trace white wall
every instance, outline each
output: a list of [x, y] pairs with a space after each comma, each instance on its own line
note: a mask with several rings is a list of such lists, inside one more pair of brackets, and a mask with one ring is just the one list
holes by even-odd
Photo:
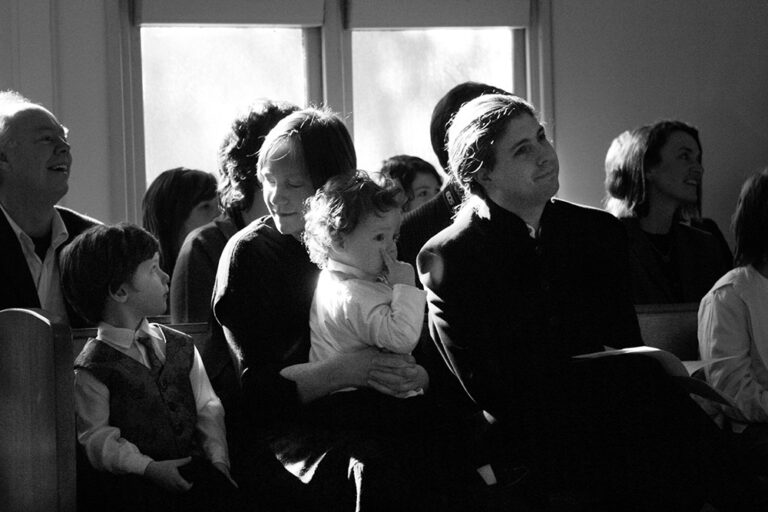
[[748, 175], [768, 162], [768, 3], [756, 0], [720, 0], [552, 0], [554, 118], [556, 122], [556, 144], [561, 163], [561, 197], [599, 207], [603, 195], [604, 157], [611, 140], [623, 130], [662, 118], [678, 118], [699, 127], [702, 142], [705, 173], [703, 201], [704, 214], [715, 219], [730, 241], [729, 221], [742, 181]]
[[[622, 130], [663, 117], [681, 118], [697, 126], [701, 132], [705, 164], [704, 213], [716, 220], [725, 233], [741, 182], [750, 173], [768, 162], [768, 28], [768, 3], [758, 0], [552, 0], [552, 60], [556, 144], [562, 168], [561, 198], [599, 207], [603, 194], [603, 159], [611, 139]], [[107, 56], [107, 46], [119, 37], [114, 31], [117, 0], [0, 0], [0, 88], [15, 88], [50, 107], [70, 129], [75, 161], [69, 193], [62, 203], [111, 223], [122, 220], [133, 212], [130, 195], [126, 197], [121, 135], [114, 117], [121, 115], [114, 99], [120, 66]]]
[[112, 173], [121, 171], [109, 168], [110, 142], [106, 99], [107, 95], [106, 24], [105, 5], [116, 0], [0, 0], [0, 89], [14, 89], [51, 109], [61, 122], [69, 128], [74, 162], [70, 179], [70, 191], [60, 203], [108, 222], [123, 220], [113, 215], [112, 197], [115, 193], [110, 186]]

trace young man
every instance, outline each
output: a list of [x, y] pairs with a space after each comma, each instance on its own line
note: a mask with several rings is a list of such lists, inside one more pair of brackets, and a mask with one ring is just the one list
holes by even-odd
[[147, 323], [146, 317], [163, 314], [168, 293], [168, 277], [159, 266], [158, 242], [147, 232], [132, 224], [97, 226], [78, 236], [62, 253], [63, 286], [66, 297], [83, 317], [99, 326], [97, 337], [88, 341], [75, 362], [75, 398], [78, 440], [93, 467], [99, 472], [99, 486], [106, 490], [104, 510], [166, 510], [168, 506], [178, 506], [185, 510], [210, 510], [233, 505], [234, 485], [229, 476], [229, 461], [222, 405], [212, 389], [200, 356], [189, 337], [165, 326]]
[[553, 199], [559, 187], [559, 161], [530, 104], [511, 95], [485, 95], [465, 104], [453, 119], [448, 135], [451, 172], [470, 197], [453, 224], [428, 241], [418, 258], [419, 275], [427, 291], [431, 331], [449, 367], [473, 401], [499, 421], [494, 426], [501, 449], [514, 453], [519, 464], [529, 467], [550, 506], [579, 506], [592, 510], [697, 510], [706, 501], [729, 510], [750, 510], [747, 476], [728, 455], [716, 427], [696, 404], [664, 374], [657, 362], [639, 355], [575, 360], [576, 355], [603, 350], [603, 346], [624, 347], [642, 344], [630, 293], [626, 236], [619, 222], [607, 213]]
[[55, 204], [67, 193], [72, 161], [66, 128], [49, 111], [12, 91], [1, 91], [0, 96], [0, 246], [0, 310], [12, 307], [42, 308], [56, 315], [74, 327], [82, 327], [88, 323], [66, 305], [61, 291], [58, 255], [62, 248], [80, 233], [98, 222]]

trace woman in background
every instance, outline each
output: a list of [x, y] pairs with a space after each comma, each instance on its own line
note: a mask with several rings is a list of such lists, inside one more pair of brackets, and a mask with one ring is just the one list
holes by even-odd
[[142, 225], [157, 238], [160, 244], [160, 266], [172, 279], [177, 256], [186, 236], [193, 230], [211, 221], [219, 214], [216, 177], [211, 174], [200, 170], [178, 167], [163, 172], [154, 180], [145, 193], [142, 203], [143, 218]]
[[731, 268], [732, 256], [722, 234], [712, 220], [700, 218], [701, 188], [703, 169], [701, 162], [702, 151], [698, 131], [682, 121], [661, 121], [654, 124], [623, 132], [612, 143], [607, 153], [605, 164], [606, 209], [622, 220], [628, 234], [630, 246], [630, 265], [634, 304], [692, 302], [698, 302], [720, 276]]

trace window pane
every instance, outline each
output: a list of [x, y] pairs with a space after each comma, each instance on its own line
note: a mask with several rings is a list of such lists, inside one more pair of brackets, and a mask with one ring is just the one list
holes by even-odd
[[438, 29], [383, 31], [353, 31], [352, 36], [354, 128], [359, 167], [370, 172], [379, 170], [382, 160], [397, 154], [408, 154], [421, 157], [441, 170], [431, 146], [429, 132], [430, 117], [435, 104], [453, 86], [468, 80], [487, 83], [511, 92], [513, 80], [513, 61], [512, 30], [508, 28], [483, 28], [479, 29]]
[[234, 116], [252, 101], [261, 98], [290, 101], [302, 106], [307, 102], [305, 54], [302, 39], [302, 30], [297, 28], [203, 27], [147, 27], [141, 29], [146, 175], [148, 185], [160, 172], [170, 168], [183, 166], [216, 172], [218, 147]]

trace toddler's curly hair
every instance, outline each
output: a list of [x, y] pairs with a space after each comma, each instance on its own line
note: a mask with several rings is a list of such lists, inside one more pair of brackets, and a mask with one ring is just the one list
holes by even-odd
[[387, 179], [378, 184], [363, 171], [358, 170], [353, 175], [342, 175], [333, 177], [310, 198], [306, 201], [304, 210], [305, 224], [303, 238], [311, 260], [321, 268], [326, 265], [332, 245], [341, 241], [344, 235], [351, 233], [365, 216], [371, 214], [381, 214], [394, 209], [400, 209], [405, 200], [402, 190], [391, 180]]

